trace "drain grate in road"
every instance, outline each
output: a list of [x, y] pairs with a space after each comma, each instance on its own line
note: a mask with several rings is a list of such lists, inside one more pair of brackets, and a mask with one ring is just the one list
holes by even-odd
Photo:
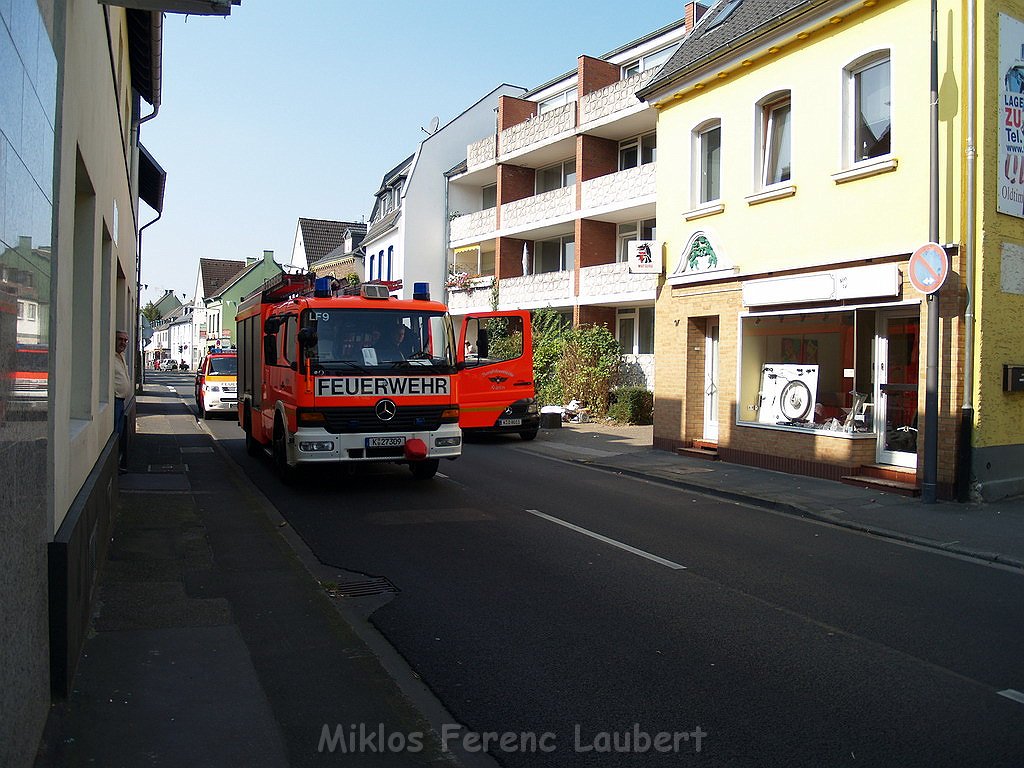
[[365, 597], [399, 592], [397, 588], [385, 577], [347, 582], [342, 583], [322, 582], [322, 585], [329, 596], [333, 598], [344, 598]]
[[188, 464], [149, 464], [147, 467], [147, 472], [155, 474], [185, 473], [188, 472]]

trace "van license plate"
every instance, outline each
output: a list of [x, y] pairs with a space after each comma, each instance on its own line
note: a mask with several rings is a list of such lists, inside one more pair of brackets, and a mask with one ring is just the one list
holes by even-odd
[[366, 447], [369, 448], [396, 447], [402, 447], [405, 443], [405, 437], [368, 437], [366, 440]]
[[522, 418], [505, 418], [498, 420], [498, 426], [522, 426]]

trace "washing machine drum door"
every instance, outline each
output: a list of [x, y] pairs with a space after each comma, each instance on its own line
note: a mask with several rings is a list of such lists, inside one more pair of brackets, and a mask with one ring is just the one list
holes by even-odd
[[791, 380], [783, 387], [780, 397], [780, 409], [783, 415], [791, 421], [805, 420], [812, 407], [812, 400], [809, 387], [802, 380]]

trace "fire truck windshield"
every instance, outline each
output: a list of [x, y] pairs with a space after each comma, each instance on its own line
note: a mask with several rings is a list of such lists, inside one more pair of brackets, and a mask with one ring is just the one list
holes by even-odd
[[425, 368], [433, 370], [451, 370], [454, 365], [454, 337], [450, 318], [446, 313], [375, 309], [331, 308], [306, 311], [302, 319], [304, 326], [315, 330], [318, 342], [308, 350], [312, 366], [322, 370], [359, 368], [369, 370], [408, 368], [421, 372]]

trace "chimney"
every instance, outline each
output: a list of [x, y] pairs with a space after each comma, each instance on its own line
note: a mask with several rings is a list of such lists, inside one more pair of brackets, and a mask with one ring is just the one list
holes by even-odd
[[689, 33], [703, 16], [708, 9], [708, 7], [699, 2], [691, 0], [685, 4], [684, 21], [685, 32]]
[[273, 262], [274, 253], [273, 250], [263, 250], [263, 260], [266, 262]]

